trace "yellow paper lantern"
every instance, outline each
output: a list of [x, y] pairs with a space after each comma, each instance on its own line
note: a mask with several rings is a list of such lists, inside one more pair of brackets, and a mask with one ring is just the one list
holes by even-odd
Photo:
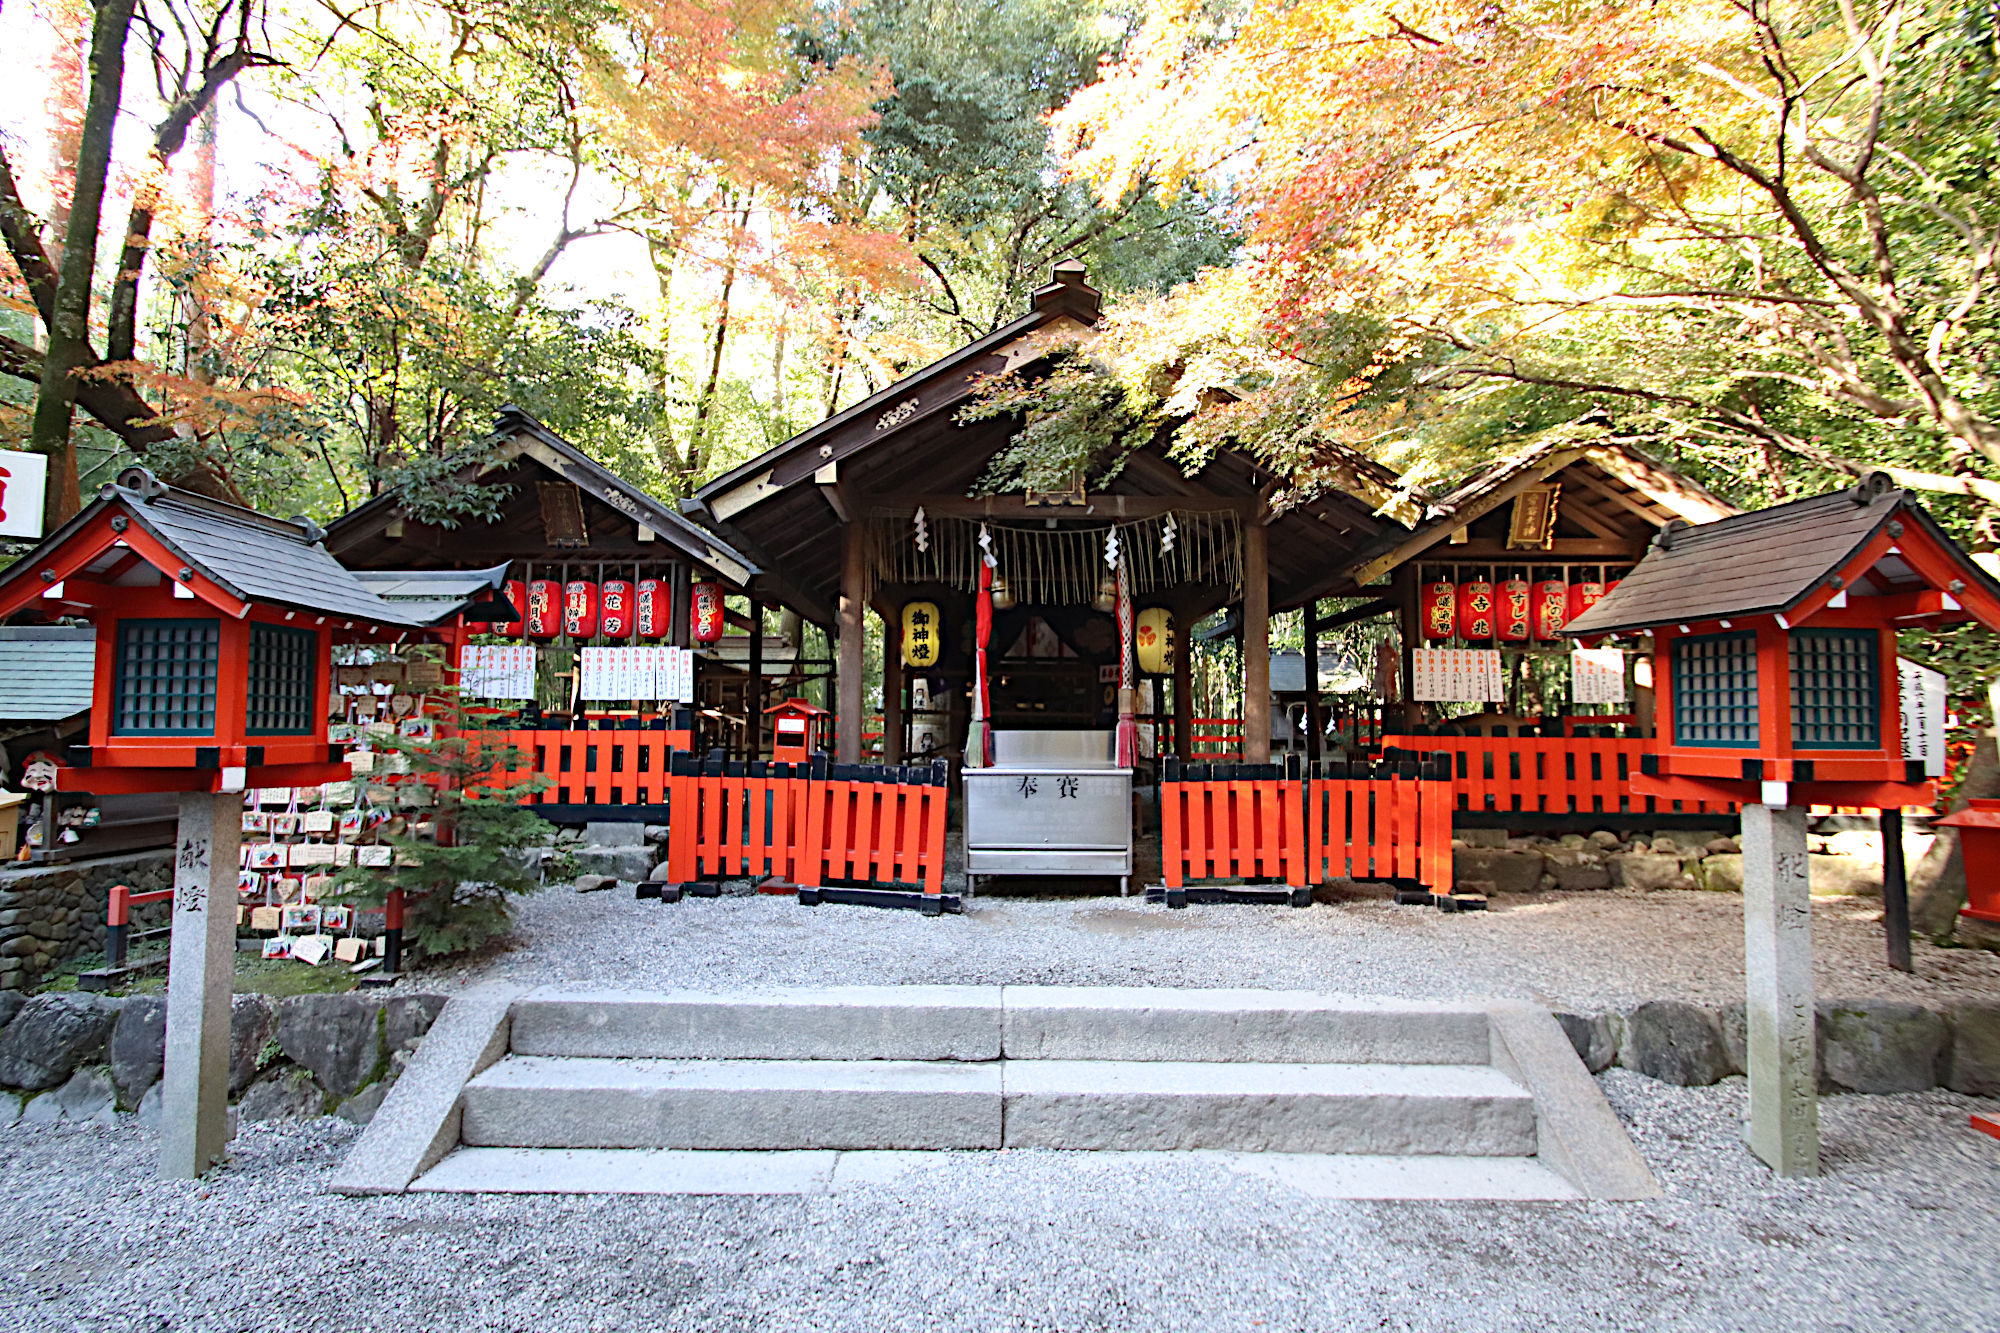
[[936, 665], [941, 653], [943, 624], [939, 608], [936, 603], [924, 601], [906, 603], [902, 613], [902, 654], [905, 664], [914, 668], [926, 668]]
[[1174, 666], [1174, 628], [1172, 614], [1163, 607], [1149, 607], [1138, 611], [1135, 627], [1135, 643], [1137, 663], [1140, 671], [1150, 674], [1160, 674], [1172, 671]]

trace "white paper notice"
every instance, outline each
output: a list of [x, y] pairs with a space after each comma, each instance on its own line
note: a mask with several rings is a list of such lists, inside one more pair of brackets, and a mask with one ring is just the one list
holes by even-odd
[[1902, 757], [1923, 762], [1925, 776], [1941, 777], [1944, 772], [1946, 721], [1946, 679], [1943, 674], [1898, 658], [1902, 744]]
[[1622, 703], [1626, 701], [1624, 650], [1613, 648], [1588, 649], [1578, 648], [1572, 652], [1572, 703]]
[[1488, 649], [1419, 648], [1413, 650], [1412, 677], [1415, 698], [1421, 701], [1456, 702], [1505, 702], [1505, 680], [1500, 651]]

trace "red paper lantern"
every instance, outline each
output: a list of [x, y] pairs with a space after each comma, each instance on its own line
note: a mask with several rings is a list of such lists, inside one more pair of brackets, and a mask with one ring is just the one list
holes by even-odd
[[1456, 589], [1452, 583], [1439, 581], [1425, 584], [1421, 602], [1423, 637], [1432, 640], [1450, 639], [1456, 630]]
[[1606, 589], [1602, 582], [1584, 582], [1570, 585], [1567, 591], [1567, 619], [1576, 619], [1604, 596]]
[[509, 622], [497, 623], [492, 627], [493, 632], [510, 637], [522, 636], [524, 625], [523, 613], [527, 604], [527, 585], [522, 580], [507, 580], [504, 585], [505, 598], [515, 612], [516, 618]]
[[536, 580], [529, 584], [525, 621], [527, 635], [532, 638], [549, 639], [555, 638], [561, 629], [560, 602], [560, 585], [552, 580]]
[[601, 593], [601, 631], [606, 638], [625, 639], [631, 636], [633, 625], [633, 590], [630, 581], [608, 580], [603, 583]]
[[654, 639], [663, 637], [668, 633], [667, 614], [668, 604], [666, 587], [661, 580], [648, 578], [638, 581], [636, 593], [636, 617], [638, 634], [643, 638]]
[[1494, 637], [1497, 617], [1493, 584], [1484, 580], [1475, 580], [1458, 586], [1457, 594], [1457, 620], [1459, 637], [1469, 640], [1487, 640]]
[[692, 638], [699, 644], [712, 645], [722, 638], [724, 627], [724, 594], [721, 585], [711, 582], [701, 582], [693, 585], [691, 602], [692, 622]]
[[1502, 583], [1499, 590], [1497, 616], [1497, 637], [1504, 642], [1524, 642], [1530, 639], [1532, 632], [1532, 587], [1525, 579], [1511, 578]]
[[1545, 580], [1535, 584], [1533, 594], [1533, 634], [1537, 640], [1556, 641], [1567, 618], [1567, 585], [1559, 580]]
[[564, 604], [564, 631], [571, 639], [587, 639], [595, 636], [598, 628], [599, 607], [598, 586], [589, 580], [572, 580], [566, 585]]

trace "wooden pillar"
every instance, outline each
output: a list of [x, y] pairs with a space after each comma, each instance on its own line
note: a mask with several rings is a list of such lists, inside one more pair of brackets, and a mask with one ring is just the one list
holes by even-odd
[[1193, 688], [1192, 675], [1192, 645], [1191, 640], [1192, 618], [1178, 610], [1175, 615], [1172, 647], [1174, 735], [1174, 751], [1183, 761], [1192, 759]]
[[900, 617], [885, 610], [882, 614], [883, 634], [883, 688], [884, 740], [883, 763], [899, 764], [903, 761], [905, 732], [903, 703], [904, 681]]
[[692, 647], [691, 632], [691, 580], [689, 567], [684, 561], [676, 561], [671, 568], [670, 590], [669, 642], [673, 647], [684, 648]]
[[1255, 518], [1244, 528], [1243, 571], [1243, 670], [1244, 674], [1243, 741], [1245, 763], [1267, 763], [1270, 756], [1270, 688], [1268, 552], [1268, 530]]
[[865, 605], [865, 529], [859, 521], [844, 523], [841, 585], [837, 608], [836, 717], [836, 762], [846, 764], [860, 763], [862, 755]]
[[[1415, 563], [1406, 563], [1397, 568], [1392, 575], [1392, 596], [1395, 600], [1401, 644], [1401, 719], [1406, 727], [1412, 727], [1421, 721], [1421, 707], [1414, 698], [1414, 651], [1420, 639], [1420, 623]], [[1392, 714], [1392, 700], [1383, 700], [1385, 722]]]
[[1899, 808], [1883, 808], [1879, 813], [1879, 823], [1883, 844], [1884, 867], [1883, 914], [1888, 964], [1893, 968], [1906, 973], [1913, 973], [1909, 904], [1903, 841], [1903, 811]]
[[763, 623], [763, 603], [752, 595], [748, 601], [749, 622], [748, 667], [745, 695], [747, 755], [752, 761], [762, 757], [762, 721], [764, 702]]
[[1323, 722], [1319, 685], [1319, 605], [1317, 597], [1307, 603], [1303, 610], [1305, 685], [1307, 692], [1306, 722], [1308, 733], [1305, 754], [1308, 761], [1316, 760], [1321, 757]]

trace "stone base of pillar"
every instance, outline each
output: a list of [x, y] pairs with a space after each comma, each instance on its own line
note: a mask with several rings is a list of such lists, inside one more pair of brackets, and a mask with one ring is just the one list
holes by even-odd
[[1781, 1176], [1814, 1176], [1820, 1172], [1815, 1055], [1815, 1013], [1805, 809], [1795, 806], [1745, 805], [1742, 815], [1749, 1103], [1746, 1138], [1752, 1150]]

